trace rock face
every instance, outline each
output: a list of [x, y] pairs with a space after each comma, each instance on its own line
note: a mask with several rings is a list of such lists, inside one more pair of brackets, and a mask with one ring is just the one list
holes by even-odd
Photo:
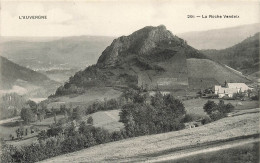
[[157, 47], [161, 44], [166, 44], [174, 46], [177, 44], [184, 44], [183, 40], [175, 36], [169, 31], [168, 31], [164, 25], [161, 25], [157, 27], [148, 26], [135, 32], [128, 36], [123, 36], [116, 39], [112, 42], [112, 44], [105, 49], [102, 54], [98, 60], [98, 65], [109, 66], [114, 65], [120, 56], [124, 55], [126, 53], [130, 54], [128, 53], [139, 55], [148, 55]]

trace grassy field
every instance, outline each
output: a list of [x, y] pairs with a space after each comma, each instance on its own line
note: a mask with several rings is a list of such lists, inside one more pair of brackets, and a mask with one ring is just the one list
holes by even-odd
[[[206, 115], [206, 114], [203, 109], [204, 104], [209, 100], [214, 101], [216, 103], [220, 102], [219, 101], [219, 99], [208, 99], [200, 98], [198, 99], [192, 99], [183, 101], [183, 103], [186, 109], [187, 113], [192, 114], [203, 116]], [[249, 101], [231, 100], [224, 100], [225, 104], [230, 103], [234, 106], [235, 106], [235, 112], [238, 111], [248, 109], [259, 108], [259, 104], [258, 101]]]
[[[36, 140], [37, 139], [36, 137], [39, 131], [41, 130], [48, 129], [50, 125], [54, 123], [54, 119], [53, 117], [47, 118], [43, 120], [40, 122], [36, 122], [32, 123], [29, 125], [23, 125], [24, 129], [27, 129], [28, 131], [28, 135], [23, 137], [23, 139], [21, 140], [17, 140], [16, 137], [16, 133], [15, 131], [20, 127], [18, 123], [23, 121], [18, 117], [17, 116], [14, 120], [13, 118], [5, 120], [4, 122], [0, 124], [0, 137], [6, 139], [4, 140], [8, 140], [7, 143], [10, 144], [17, 146], [29, 144]], [[31, 134], [30, 131], [30, 127], [33, 127], [37, 128], [37, 132], [36, 130], [35, 133]], [[65, 116], [62, 115], [58, 115], [57, 118], [58, 121], [60, 119]], [[11, 134], [14, 136], [15, 140], [11, 141], [10, 134]]]
[[[68, 104], [73, 107], [79, 106], [83, 106], [85, 107], [97, 100], [104, 100], [105, 98], [108, 99], [116, 98], [120, 96], [122, 92], [106, 87], [102, 87], [104, 88], [94, 88], [87, 90], [85, 94], [74, 96], [75, 95], [65, 96], [59, 97], [55, 99], [55, 102], [63, 102], [66, 104]], [[48, 105], [53, 105], [51, 104], [50, 104]]]
[[[100, 127], [106, 129], [111, 132], [116, 131], [118, 131], [124, 127], [123, 123], [119, 122], [119, 110], [112, 110], [108, 111], [102, 111], [91, 114], [86, 116], [84, 114], [82, 120], [86, 121], [91, 115], [93, 119], [93, 125], [96, 127]], [[36, 132], [33, 134], [30, 133], [21, 140], [15, 140], [11, 141], [9, 135], [12, 134], [16, 139], [16, 134], [15, 129], [16, 131], [19, 127], [19, 123], [17, 122], [22, 120], [18, 117], [16, 119], [12, 119], [3, 121], [3, 123], [0, 123], [0, 137], [6, 139], [4, 140], [8, 140], [7, 143], [10, 144], [17, 146], [26, 145], [31, 143], [37, 140], [37, 136], [38, 132]], [[31, 125], [26, 125], [23, 127], [29, 129], [32, 125], [40, 130], [48, 129], [50, 125], [54, 123], [54, 119], [55, 118], [51, 117], [45, 119], [40, 122], [36, 122], [29, 124]], [[64, 117], [63, 115], [57, 115], [57, 120], [58, 120]]]
[[124, 124], [120, 122], [119, 121], [119, 110], [111, 110], [109, 111], [102, 111], [94, 113], [84, 117], [83, 120], [86, 121], [87, 121], [88, 117], [92, 116], [93, 120], [93, 124], [95, 127], [99, 127], [103, 128], [112, 132], [113, 131], [118, 131], [123, 128], [124, 128]]
[[[167, 151], [185, 147], [188, 148], [191, 146], [197, 146], [201, 144], [209, 144], [212, 142], [220, 141], [225, 142], [225, 140], [232, 139], [236, 140], [237, 137], [246, 137], [252, 135], [259, 134], [259, 111], [256, 113], [254, 113], [239, 115], [232, 117], [227, 117], [217, 121], [199, 127], [166, 133], [139, 137], [119, 141], [95, 146], [93, 147], [76, 152], [63, 155], [56, 157], [43, 161], [44, 162], [138, 162], [149, 161], [150, 159], [154, 159], [153, 155]], [[178, 155], [178, 153], [172, 153], [172, 155]]]
[[[259, 163], [259, 142], [257, 143], [252, 143], [241, 146], [228, 149], [225, 149], [221, 151], [213, 152], [205, 154], [200, 154], [198, 155], [185, 158], [176, 160], [174, 162], [179, 163], [244, 163], [248, 162], [253, 163]], [[172, 160], [168, 161], [164, 161], [167, 162], [173, 162]]]
[[[87, 121], [88, 117], [92, 115], [94, 126], [99, 127], [109, 130], [110, 132], [114, 131], [118, 131], [124, 127], [123, 123], [119, 122], [119, 110], [113, 110], [109, 111], [103, 111], [97, 112], [83, 117], [83, 121]], [[251, 109], [259, 107], [257, 101], [242, 101], [226, 100], [225, 103], [231, 102], [235, 107], [235, 111], [230, 115], [235, 116], [251, 113], [259, 112], [259, 109]], [[0, 124], [0, 137], [6, 140], [10, 140], [9, 134], [11, 134], [16, 137], [15, 130], [19, 128], [19, 121], [21, 121], [19, 117], [9, 120], [1, 121]], [[198, 117], [207, 115], [203, 110], [203, 106], [207, 101], [209, 99], [204, 99], [192, 99], [183, 101], [185, 107], [188, 114], [198, 115]], [[49, 125], [54, 124], [54, 117], [49, 117], [51, 118], [47, 118], [40, 122], [36, 122], [24, 127], [29, 129], [32, 125], [36, 127], [40, 130], [47, 129]], [[37, 133], [32, 135], [30, 134], [22, 140], [8, 141], [8, 143], [19, 146], [28, 144], [36, 140]], [[57, 115], [57, 120], [63, 118], [63, 115]], [[211, 99], [217, 103], [218, 103], [219, 99]], [[84, 94], [80, 97], [75, 98], [83, 98]], [[241, 103], [243, 105], [237, 105], [237, 103]]]

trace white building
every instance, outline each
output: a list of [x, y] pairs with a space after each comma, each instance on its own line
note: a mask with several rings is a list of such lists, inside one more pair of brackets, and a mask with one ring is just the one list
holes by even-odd
[[237, 89], [238, 92], [244, 92], [250, 89], [252, 88], [250, 88], [244, 83], [227, 83], [227, 86], [225, 87], [229, 88], [233, 88]]
[[228, 83], [227, 82], [226, 87], [223, 87], [219, 85], [215, 85], [214, 88], [214, 90], [215, 94], [216, 94], [221, 98], [225, 96], [227, 96], [231, 98], [236, 93], [243, 92], [241, 93], [247, 92], [245, 91], [252, 89], [250, 88], [244, 83]]

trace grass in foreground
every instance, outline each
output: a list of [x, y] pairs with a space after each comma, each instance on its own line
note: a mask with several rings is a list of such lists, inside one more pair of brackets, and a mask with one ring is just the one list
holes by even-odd
[[185, 158], [174, 161], [170, 160], [165, 162], [187, 163], [244, 163], [248, 162], [253, 163], [259, 163], [259, 142], [257, 143], [253, 143], [237, 147], [223, 150], [221, 151], [204, 154], [200, 154], [198, 155]]

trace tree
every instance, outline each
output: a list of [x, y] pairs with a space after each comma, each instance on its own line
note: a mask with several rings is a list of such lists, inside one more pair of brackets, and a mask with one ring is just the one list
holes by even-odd
[[67, 114], [66, 111], [67, 113], [66, 109], [67, 111], [66, 106], [67, 105], [60, 105], [60, 112], [64, 114], [64, 115], [66, 118], [65, 114]]
[[162, 94], [158, 93], [151, 99], [151, 105], [146, 103], [139, 103], [139, 101], [133, 101], [133, 103], [129, 103], [123, 106], [120, 113], [120, 122], [124, 123], [127, 135], [130, 137], [142, 135], [158, 133], [172, 131], [182, 129], [184, 125], [182, 120], [186, 113], [185, 109], [181, 101], [175, 98], [171, 95], [167, 95], [163, 96]]
[[215, 121], [220, 119], [225, 116], [223, 114], [223, 113], [217, 110], [216, 110], [209, 115], [212, 120]]
[[39, 118], [40, 122], [45, 118], [46, 114], [45, 109], [43, 109], [43, 108], [39, 110], [37, 116], [38, 114], [38, 120]]
[[92, 116], [90, 116], [87, 121], [87, 123], [93, 125], [93, 120]]
[[235, 107], [230, 103], [228, 103], [225, 107], [225, 112], [228, 113], [232, 112], [233, 111]]
[[210, 114], [216, 110], [217, 110], [216, 106], [217, 106], [215, 102], [213, 101], [208, 100], [206, 104], [205, 104], [203, 108], [206, 113], [210, 115]]
[[37, 136], [38, 140], [44, 140], [48, 138], [47, 133], [45, 130], [42, 130]]
[[56, 112], [54, 112], [54, 121], [56, 125], [57, 123], [57, 121]]
[[202, 119], [201, 123], [204, 125], [211, 122], [211, 118], [207, 116], [206, 116]]
[[73, 120], [77, 120], [78, 121], [82, 119], [82, 115], [84, 115], [82, 110], [78, 107], [77, 107], [73, 109], [72, 118]]
[[35, 109], [36, 110], [37, 109], [37, 105], [36, 102], [35, 102], [31, 100], [30, 99], [27, 103], [30, 107], [31, 109]]
[[22, 119], [23, 119], [26, 124], [30, 123], [30, 122], [34, 121], [35, 117], [35, 116], [31, 109], [29, 108], [22, 108], [21, 113], [21, 115], [20, 115]]

